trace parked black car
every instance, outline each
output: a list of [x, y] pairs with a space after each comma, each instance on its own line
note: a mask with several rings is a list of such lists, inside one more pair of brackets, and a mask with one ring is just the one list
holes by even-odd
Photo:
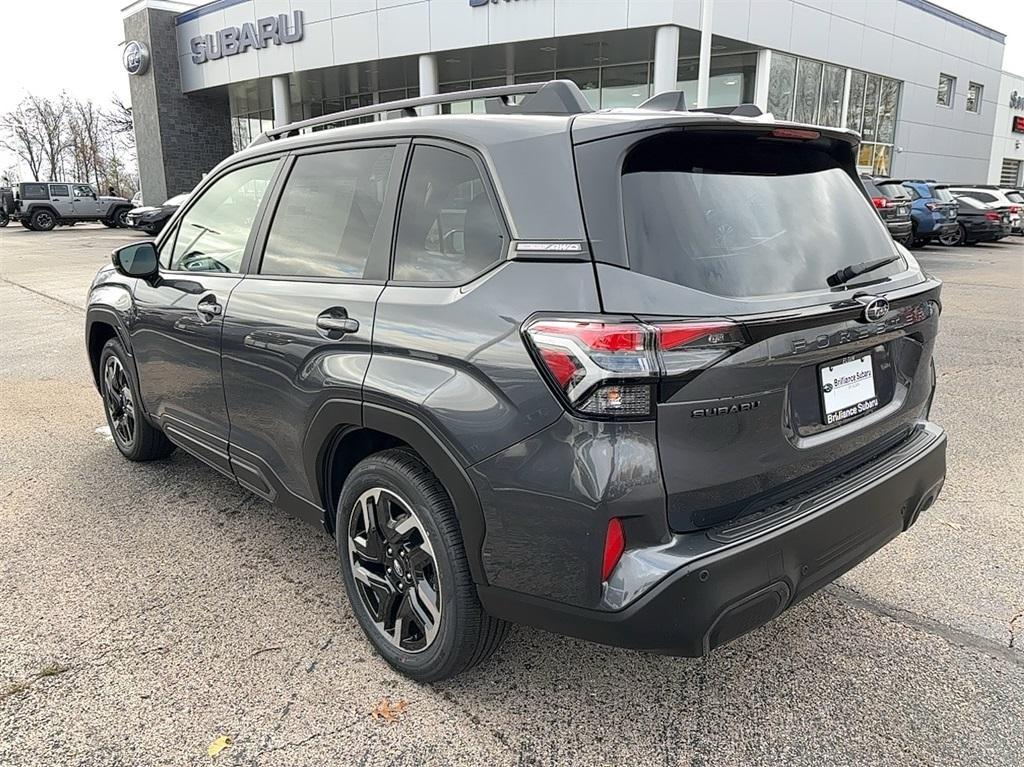
[[994, 242], [1010, 234], [1010, 211], [1001, 209], [998, 205], [981, 201], [966, 195], [955, 195], [958, 206], [958, 229], [954, 232], [940, 236], [939, 241], [945, 245], [973, 245], [979, 242]]
[[[180, 446], [258, 495], [332, 533], [353, 613], [377, 651], [401, 672], [424, 682], [447, 678], [489, 657], [513, 620], [605, 643], [680, 655], [702, 655], [771, 619], [907, 530], [937, 497], [945, 476], [945, 435], [929, 418], [936, 378], [932, 359], [940, 308], [940, 284], [886, 236], [856, 180], [857, 134], [725, 113], [675, 111], [682, 99], [657, 97], [644, 108], [594, 113], [574, 83], [558, 81], [425, 97], [352, 110], [273, 129], [210, 172], [156, 241], [124, 245], [95, 279], [88, 297], [86, 344], [115, 445], [131, 461], [161, 458]], [[325, 130], [331, 123], [467, 99], [484, 99], [489, 117], [462, 114], [391, 119]]]
[[879, 216], [885, 224], [893, 239], [906, 247], [911, 247], [914, 239], [911, 211], [911, 196], [903, 186], [902, 180], [885, 177], [874, 177], [862, 173], [861, 181]]
[[146, 206], [133, 208], [127, 215], [127, 225], [153, 236], [160, 232], [174, 213], [188, 198], [188, 194], [181, 194], [170, 198], [159, 206]]

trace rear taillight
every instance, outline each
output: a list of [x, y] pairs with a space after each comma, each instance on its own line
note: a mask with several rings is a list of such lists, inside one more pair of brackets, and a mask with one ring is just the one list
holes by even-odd
[[985, 213], [985, 218], [988, 220], [996, 221], [1000, 220], [1000, 215], [996, 212], [990, 211]]
[[1019, 210], [1020, 209], [1016, 206], [1011, 206], [1008, 211], [1012, 214], [1017, 214]]
[[934, 211], [939, 209], [940, 206], [935, 203], [928, 202], [930, 203], [925, 203], [925, 207], [930, 211]]
[[871, 200], [875, 207], [880, 209], [885, 208], [889, 205], [889, 200], [885, 197], [873, 197]]
[[665, 377], [690, 376], [720, 361], [745, 345], [742, 329], [734, 323], [719, 320], [654, 322], [587, 320], [536, 319], [525, 327], [524, 335], [538, 362], [554, 387], [573, 410], [588, 416], [638, 418], [652, 415], [652, 385]]

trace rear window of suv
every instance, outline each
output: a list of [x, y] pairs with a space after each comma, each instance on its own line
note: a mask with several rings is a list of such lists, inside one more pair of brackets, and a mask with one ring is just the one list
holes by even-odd
[[[624, 161], [622, 181], [622, 199], [629, 262], [631, 270], [707, 293], [731, 297], [751, 297], [827, 289], [827, 277], [844, 266], [894, 254], [891, 238], [854, 179], [825, 151], [798, 143], [673, 133], [649, 139], [636, 146]], [[872, 281], [901, 271], [906, 267], [900, 260], [870, 273]]]
[[930, 190], [933, 197], [938, 200], [944, 202], [954, 202], [955, 198], [954, 197], [947, 187], [929, 187]]
[[910, 199], [910, 195], [901, 182], [893, 180], [884, 180], [876, 182], [877, 187], [884, 197], [894, 200], [905, 200]]

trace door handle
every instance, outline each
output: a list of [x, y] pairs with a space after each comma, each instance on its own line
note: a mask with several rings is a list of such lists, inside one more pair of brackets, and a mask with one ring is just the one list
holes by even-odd
[[195, 310], [201, 321], [210, 322], [216, 317], [221, 315], [223, 311], [223, 307], [218, 303], [215, 295], [210, 293], [198, 299]]
[[346, 334], [358, 332], [360, 326], [358, 320], [348, 317], [346, 309], [339, 307], [326, 310], [316, 318], [316, 328], [329, 338], [337, 338]]

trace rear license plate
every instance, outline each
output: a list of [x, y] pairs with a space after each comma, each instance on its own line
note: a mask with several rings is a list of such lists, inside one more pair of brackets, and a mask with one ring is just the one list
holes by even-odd
[[833, 425], [876, 409], [879, 405], [874, 381], [872, 355], [868, 353], [860, 356], [848, 358], [821, 365], [819, 371], [824, 421], [825, 425]]
[[898, 215], [903, 216], [909, 214], [909, 207], [901, 205], [897, 207], [897, 211]]

